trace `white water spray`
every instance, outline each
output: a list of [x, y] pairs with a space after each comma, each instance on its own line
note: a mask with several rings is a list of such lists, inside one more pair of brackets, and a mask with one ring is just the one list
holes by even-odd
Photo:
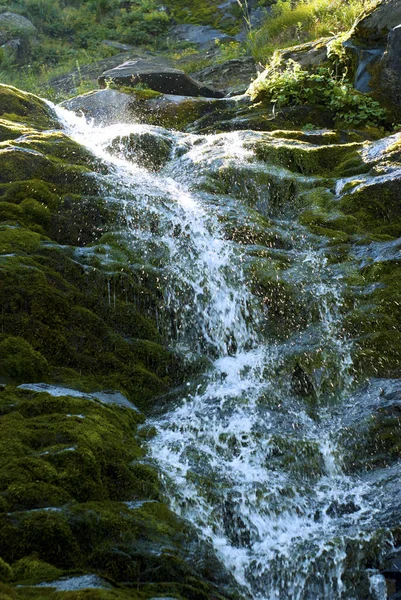
[[[249, 156], [237, 134], [201, 137], [193, 144], [195, 136], [188, 136], [188, 152], [171, 163], [163, 175], [151, 173], [120, 157], [111, 156], [107, 148], [114, 137], [153, 129], [138, 125], [91, 127], [82, 119], [58, 109], [69, 134], [109, 164], [111, 174], [103, 178], [114, 200], [119, 201], [124, 209], [133, 246], [144, 256], [151, 257], [155, 247], [161, 256], [159, 264], [167, 310], [173, 315], [175, 344], [210, 355], [214, 365], [200, 383], [197, 391], [184, 398], [174, 410], [154, 419], [157, 435], [148, 448], [165, 474], [165, 486], [173, 509], [196, 525], [202, 537], [211, 541], [219, 557], [244, 589], [256, 600], [359, 600], [363, 597], [355, 586], [363, 577], [363, 549], [375, 531], [373, 521], [381, 506], [366, 485], [353, 478], [343, 475], [338, 461], [335, 439], [339, 423], [322, 412], [317, 419], [304, 403], [291, 392], [291, 385], [278, 383], [275, 374], [283, 361], [278, 343], [264, 341], [261, 331], [266, 315], [259, 300], [251, 295], [243, 268], [244, 249], [225, 238], [220, 221], [215, 199], [194, 189], [199, 173], [208, 166], [210, 153], [220, 152], [220, 161], [247, 161]], [[349, 349], [337, 332], [333, 301], [339, 301], [339, 284], [323, 281], [320, 271], [324, 268], [307, 245], [296, 259], [296, 269], [304, 277], [312, 271], [317, 279], [312, 283], [319, 308], [322, 344], [329, 345], [336, 356], [335, 367], [341, 371], [339, 397], [349, 388]], [[372, 582], [374, 600], [383, 600], [385, 596], [380, 583]], [[354, 576], [347, 572], [350, 560]]]

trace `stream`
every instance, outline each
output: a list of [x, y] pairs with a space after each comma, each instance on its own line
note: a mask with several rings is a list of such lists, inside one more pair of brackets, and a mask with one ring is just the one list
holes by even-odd
[[[266, 206], [266, 193], [257, 187], [261, 172], [273, 168], [256, 160], [249, 144], [261, 134], [249, 131], [209, 135], [184, 134], [138, 124], [123, 124], [98, 127], [63, 109], [56, 108], [68, 134], [88, 148], [109, 166], [109, 174], [101, 175], [106, 197], [119, 206], [132, 251], [157, 273], [165, 302], [160, 311], [161, 327], [167, 330], [173, 347], [193, 361], [203, 357], [206, 371], [186, 383], [159, 412], [148, 419], [157, 431], [147, 450], [162, 472], [165, 493], [172, 510], [195, 525], [200, 536], [212, 544], [220, 560], [233, 575], [241, 595], [258, 600], [386, 600], [386, 583], [369, 557], [392, 548], [391, 528], [400, 500], [386, 469], [353, 474], [345, 468], [342, 443], [344, 433], [373, 407], [386, 382], [374, 382], [361, 387], [354, 377], [351, 355], [352, 343], [342, 332], [343, 274], [339, 265], [328, 259], [326, 244], [297, 222], [290, 205], [284, 210]], [[158, 173], [135, 163], [126, 148], [129, 136], [147, 134], [167, 140], [171, 146], [170, 158]], [[267, 274], [273, 301], [267, 301], [255, 282], [261, 272]], [[311, 376], [306, 373], [297, 357], [308, 355], [319, 356]], [[221, 186], [222, 174], [234, 172], [232, 189]], [[243, 202], [244, 172], [249, 179], [249, 202]], [[277, 262], [285, 265], [279, 286], [274, 275]], [[299, 178], [307, 190], [312, 178]], [[391, 477], [400, 479], [398, 466]], [[140, 273], [142, 264], [132, 265]], [[275, 178], [282, 176], [276, 167]]]

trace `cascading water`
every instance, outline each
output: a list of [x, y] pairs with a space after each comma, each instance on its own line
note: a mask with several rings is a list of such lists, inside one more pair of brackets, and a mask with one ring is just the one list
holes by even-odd
[[[108, 152], [111, 141], [119, 136], [158, 129], [139, 125], [96, 127], [61, 109], [57, 109], [69, 134], [109, 164], [110, 174], [102, 177], [106, 194], [123, 209], [133, 250], [156, 269], [164, 293], [165, 311], [170, 315], [172, 342], [183, 351], [201, 353], [209, 358], [210, 368], [169, 411], [152, 419], [158, 432], [148, 449], [165, 474], [165, 489], [173, 510], [196, 525], [201, 536], [211, 541], [220, 559], [234, 575], [243, 594], [262, 600], [385, 600], [386, 594], [382, 576], [365, 571], [368, 548], [381, 536], [383, 545], [390, 537], [378, 527], [384, 504], [376, 485], [343, 474], [337, 440], [352, 389], [350, 347], [339, 335], [341, 280], [312, 239], [303, 229], [279, 218], [276, 223], [292, 241], [286, 257], [292, 259], [288, 275], [313, 301], [316, 316], [312, 324], [289, 338], [275, 338], [267, 331], [270, 317], [261, 297], [251, 294], [247, 267], [253, 252], [261, 252], [260, 246], [240, 244], [227, 238], [224, 226], [232, 215], [242, 225], [252, 222], [252, 213], [232, 196], [207, 192], [203, 176], [228, 164], [247, 162], [249, 153], [243, 142], [252, 133], [200, 136], [169, 133], [178, 151], [158, 175], [125, 160], [123, 146], [117, 156]], [[305, 347], [314, 347], [322, 357], [320, 369], [316, 369], [313, 402], [296, 393], [291, 355]]]

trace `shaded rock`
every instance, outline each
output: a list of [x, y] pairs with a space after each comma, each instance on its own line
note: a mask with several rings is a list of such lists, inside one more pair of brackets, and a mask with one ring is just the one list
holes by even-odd
[[389, 588], [395, 590], [396, 594], [389, 597], [394, 600], [401, 598], [401, 549], [397, 548], [391, 554], [387, 556], [384, 562], [384, 569], [380, 572], [386, 579], [387, 584]]
[[170, 30], [170, 34], [176, 41], [186, 41], [200, 46], [200, 48], [205, 49], [215, 45], [216, 41], [223, 42], [233, 41], [235, 39], [223, 32], [206, 25], [178, 24]]
[[212, 66], [197, 72], [194, 75], [199, 81], [208, 85], [225, 89], [230, 94], [236, 93], [237, 94], [244, 93], [249, 86], [250, 82], [256, 77], [258, 73], [254, 59], [250, 57], [244, 57], [230, 60], [220, 64]]
[[384, 45], [388, 34], [392, 29], [401, 23], [401, 3], [397, 0], [385, 0], [376, 7], [359, 19], [354, 26], [352, 33], [352, 38], [363, 44], [370, 46], [377, 46]]
[[114, 139], [108, 148], [111, 153], [121, 155], [125, 158], [131, 160], [140, 166], [143, 166], [151, 170], [158, 171], [170, 158], [172, 146], [172, 141], [168, 136], [149, 131], [142, 131], [138, 133], [132, 133], [126, 136], [119, 136]]
[[377, 74], [373, 77], [372, 86], [375, 91], [377, 96], [385, 103], [389, 106], [394, 116], [398, 118], [401, 112], [401, 25], [396, 26], [388, 35], [388, 42], [385, 53], [377, 67]]
[[383, 57], [384, 47], [374, 48], [367, 48], [355, 45], [351, 39], [344, 42], [344, 48], [352, 53], [355, 57], [356, 63], [356, 67], [354, 79], [354, 88], [363, 93], [367, 93], [371, 91], [372, 67]]
[[302, 44], [278, 51], [280, 64], [284, 69], [289, 60], [296, 62], [305, 70], [318, 67], [320, 66], [328, 60], [328, 43], [335, 38], [331, 37], [329, 38], [322, 38], [318, 40]]
[[170, 94], [186, 96], [201, 96], [213, 98], [220, 98], [224, 96], [223, 92], [216, 91], [202, 85], [184, 73], [183, 71], [142, 59], [128, 61], [113, 69], [106, 71], [99, 77], [98, 81], [101, 88], [106, 87], [106, 82], [110, 81], [115, 84], [132, 87], [138, 84], [145, 84], [153, 90], [166, 94]]

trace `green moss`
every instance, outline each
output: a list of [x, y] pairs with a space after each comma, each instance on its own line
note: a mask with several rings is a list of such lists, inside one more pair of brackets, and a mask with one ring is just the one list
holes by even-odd
[[21, 228], [9, 227], [2, 227], [0, 230], [0, 254], [10, 254], [14, 252], [18, 252], [33, 253], [38, 249], [41, 241], [41, 236], [38, 234]]
[[0, 557], [0, 581], [6, 583], [12, 580], [14, 575], [13, 570], [9, 564], [7, 563]]
[[33, 556], [28, 556], [17, 561], [13, 564], [14, 578], [20, 584], [28, 585], [31, 584], [38, 584], [42, 582], [55, 580], [59, 578], [63, 571], [46, 562], [39, 560]]
[[47, 361], [39, 352], [35, 351], [31, 345], [21, 337], [10, 336], [0, 342], [0, 371], [2, 376], [14, 380], [26, 382], [39, 381], [48, 376], [49, 368]]
[[352, 214], [363, 228], [375, 233], [384, 234], [394, 232], [394, 237], [398, 237], [397, 233], [400, 231], [400, 221], [401, 213], [399, 203], [399, 198], [398, 181], [394, 180], [385, 181], [370, 185], [361, 185], [351, 193], [346, 194], [340, 199], [339, 208], [346, 214]]
[[0, 118], [0, 142], [8, 140], [13, 140], [23, 135], [31, 134], [34, 130], [21, 123], [17, 123], [4, 119]]
[[269, 334], [280, 338], [288, 337], [291, 333], [304, 327], [308, 318], [308, 310], [299, 293], [299, 287], [296, 288], [289, 283], [285, 281], [276, 263], [270, 260], [255, 259], [250, 265], [250, 283], [252, 292], [259, 297], [267, 309], [269, 317], [266, 327]]
[[348, 176], [353, 171], [360, 173], [367, 169], [357, 151], [361, 148], [361, 144], [356, 143], [315, 146], [295, 144], [294, 145], [284, 144], [277, 145], [270, 142], [257, 142], [253, 147], [258, 158], [270, 164], [275, 164], [286, 168], [302, 175], [309, 175], [313, 174], [325, 177], [339, 176]]
[[118, 155], [122, 153], [126, 159], [131, 159], [137, 164], [156, 171], [160, 169], [170, 158], [172, 149], [172, 140], [168, 137], [148, 132], [144, 132], [140, 134], [131, 134], [128, 136], [119, 136], [113, 140], [108, 149], [111, 152]]
[[45, 102], [32, 94], [27, 93], [10, 86], [0, 84], [0, 116], [10, 120], [19, 120], [39, 128], [47, 129], [60, 127], [53, 111]]
[[292, 438], [284, 438], [276, 435], [271, 438], [270, 443], [269, 468], [277, 468], [286, 470], [302, 478], [316, 478], [321, 476], [324, 471], [324, 463], [323, 458], [316, 442]]
[[120, 92], [133, 96], [138, 100], [147, 100], [151, 99], [160, 98], [163, 94], [152, 89], [143, 84], [141, 85], [135, 85], [131, 87], [127, 86], [121, 85], [112, 81], [107, 82], [107, 89], [115, 89]]

